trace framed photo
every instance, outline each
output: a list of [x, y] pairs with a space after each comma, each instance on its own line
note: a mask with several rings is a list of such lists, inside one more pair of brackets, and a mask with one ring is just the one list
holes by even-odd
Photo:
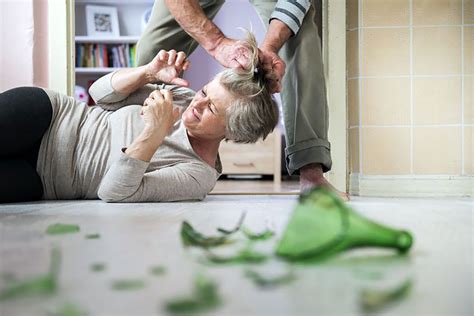
[[86, 9], [86, 16], [87, 32], [88, 36], [99, 36], [116, 37], [120, 36], [117, 9], [116, 7], [108, 6], [103, 6], [87, 5], [85, 9]]

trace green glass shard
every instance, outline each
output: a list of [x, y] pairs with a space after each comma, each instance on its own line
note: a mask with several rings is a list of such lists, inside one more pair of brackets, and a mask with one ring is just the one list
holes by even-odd
[[261, 241], [269, 239], [274, 236], [274, 232], [268, 229], [260, 233], [254, 233], [247, 228], [243, 226], [242, 231], [248, 239], [256, 241], [256, 240], [260, 240]]
[[232, 243], [232, 242], [227, 235], [223, 236], [217, 236], [207, 237], [198, 232], [186, 221], [183, 221], [181, 229], [181, 236], [183, 244], [187, 246], [194, 246], [206, 248], [214, 247], [226, 244]]
[[112, 283], [112, 289], [122, 291], [127, 290], [137, 290], [141, 289], [145, 287], [145, 284], [143, 280], [137, 279], [123, 279], [119, 280], [114, 280]]
[[254, 284], [261, 288], [267, 289], [271, 288], [275, 288], [279, 286], [288, 284], [294, 281], [296, 277], [293, 271], [291, 270], [281, 275], [273, 277], [267, 277], [261, 274], [254, 270], [245, 270], [245, 276], [253, 281]]
[[66, 303], [57, 309], [56, 311], [47, 313], [48, 316], [87, 316], [87, 313], [81, 309], [77, 306], [71, 303]]
[[0, 301], [9, 299], [22, 298], [28, 296], [52, 294], [56, 292], [57, 288], [59, 269], [61, 258], [61, 254], [57, 248], [53, 248], [51, 254], [51, 258], [49, 272], [45, 275], [40, 276], [27, 280], [17, 282], [0, 292]]
[[47, 234], [54, 235], [60, 234], [75, 233], [80, 231], [80, 230], [79, 226], [75, 225], [58, 223], [54, 223], [56, 224], [49, 225], [46, 231]]
[[105, 270], [106, 266], [104, 263], [92, 263], [90, 267], [91, 271], [97, 272], [101, 272]]
[[226, 235], [229, 235], [235, 233], [240, 230], [246, 215], [246, 212], [243, 212], [238, 221], [236, 225], [233, 229], [229, 230], [222, 228], [217, 228], [218, 231]]
[[198, 313], [215, 308], [221, 304], [221, 300], [218, 294], [218, 288], [216, 283], [203, 275], [199, 274], [194, 281], [194, 287], [192, 295], [189, 297], [177, 298], [169, 301], [166, 305], [166, 310], [171, 313], [183, 314], [184, 313]]
[[412, 246], [412, 235], [405, 231], [396, 230], [376, 223], [358, 214], [347, 206], [338, 196], [324, 188], [316, 188], [300, 198], [299, 202], [292, 215], [281, 240], [277, 246], [276, 254], [289, 260], [318, 260], [348, 249], [359, 247], [380, 247], [393, 248], [405, 253]]
[[265, 262], [268, 258], [268, 256], [262, 253], [254, 251], [248, 248], [244, 248], [244, 249], [239, 251], [236, 255], [232, 256], [219, 256], [210, 252], [207, 253], [207, 259], [212, 262], [217, 264], [236, 263], [261, 263]]
[[388, 305], [401, 300], [405, 298], [409, 293], [412, 286], [412, 282], [410, 278], [394, 288], [390, 289], [383, 290], [377, 289], [365, 289], [361, 292], [360, 297], [360, 301], [362, 309], [367, 312], [371, 312], [378, 311], [384, 308]]
[[86, 239], [98, 239], [100, 238], [100, 234], [96, 233], [97, 234], [90, 234], [86, 235]]
[[160, 266], [154, 266], [150, 268], [150, 273], [157, 276], [162, 275], [166, 273], [166, 268], [164, 266], [158, 265]]

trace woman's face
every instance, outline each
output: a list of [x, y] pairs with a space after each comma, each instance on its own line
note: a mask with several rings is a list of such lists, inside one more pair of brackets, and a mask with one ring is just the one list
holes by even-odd
[[216, 77], [206, 85], [202, 89], [198, 91], [188, 107], [182, 115], [182, 120], [190, 135], [198, 138], [210, 140], [221, 139], [225, 137], [226, 127], [226, 111], [234, 99], [232, 95], [219, 83], [218, 77]]

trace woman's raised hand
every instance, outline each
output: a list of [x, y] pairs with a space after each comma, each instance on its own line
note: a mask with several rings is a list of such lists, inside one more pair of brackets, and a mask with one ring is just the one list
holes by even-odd
[[186, 59], [186, 55], [183, 51], [177, 52], [174, 50], [167, 51], [165, 50], [160, 50], [153, 60], [147, 65], [147, 75], [149, 79], [148, 81], [151, 83], [161, 82], [183, 86], [189, 86], [189, 82], [179, 77], [179, 74], [183, 71], [189, 69], [190, 62]]
[[173, 100], [172, 93], [168, 90], [164, 89], [159, 91], [157, 90], [153, 91], [144, 102], [141, 113], [145, 124], [145, 128], [157, 136], [165, 137], [170, 131], [175, 122], [178, 120], [180, 112], [178, 108], [173, 108]]

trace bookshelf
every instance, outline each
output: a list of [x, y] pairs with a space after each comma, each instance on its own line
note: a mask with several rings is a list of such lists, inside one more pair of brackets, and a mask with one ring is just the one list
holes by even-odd
[[[142, 29], [142, 17], [145, 11], [153, 6], [154, 0], [75, 0], [75, 52], [76, 56], [75, 65], [75, 78], [76, 84], [86, 89], [90, 86], [90, 84], [101, 76], [117, 69], [121, 66], [128, 64], [133, 65], [133, 58], [134, 52], [131, 48], [138, 42]], [[88, 36], [87, 31], [86, 5], [104, 6], [117, 8], [117, 12], [120, 36]], [[113, 47], [122, 47], [124, 56], [120, 64], [114, 62], [111, 51]], [[95, 57], [93, 62], [86, 65], [83, 58], [85, 53], [87, 46], [87, 54], [90, 58], [91, 54]], [[82, 47], [82, 55], [78, 47]], [[107, 58], [107, 62], [104, 62], [104, 58]]]

